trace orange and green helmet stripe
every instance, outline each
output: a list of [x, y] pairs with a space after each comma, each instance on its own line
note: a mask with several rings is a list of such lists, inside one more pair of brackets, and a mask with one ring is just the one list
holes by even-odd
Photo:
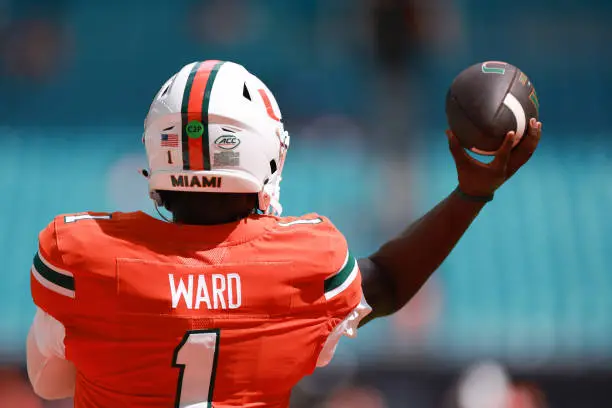
[[195, 63], [188, 77], [184, 92], [181, 110], [182, 116], [182, 143], [183, 165], [184, 170], [211, 170], [209, 144], [208, 113], [212, 88], [214, 81], [219, 69], [224, 62], [215, 60]]

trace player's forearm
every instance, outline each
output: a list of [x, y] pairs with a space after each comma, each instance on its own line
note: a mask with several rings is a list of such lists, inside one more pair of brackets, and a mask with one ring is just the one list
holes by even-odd
[[[399, 236], [386, 243], [375, 253], [369, 258], [378, 274], [384, 275], [384, 279], [378, 279], [380, 283], [369, 288], [364, 284], [364, 290], [366, 298], [374, 310], [373, 317], [390, 314], [402, 308], [418, 291], [450, 253], [483, 207], [484, 203], [467, 200], [454, 192], [435, 207], [411, 225]], [[382, 296], [387, 296], [386, 301]], [[365, 277], [364, 282], [368, 283]]]

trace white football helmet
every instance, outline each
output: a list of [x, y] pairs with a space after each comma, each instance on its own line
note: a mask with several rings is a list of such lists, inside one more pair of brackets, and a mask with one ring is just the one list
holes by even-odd
[[143, 139], [146, 149], [149, 169], [142, 172], [148, 179], [151, 198], [161, 206], [158, 190], [206, 192], [258, 193], [259, 211], [281, 215], [282, 209], [279, 201], [281, 175], [290, 138], [281, 121], [281, 114], [275, 98], [263, 82], [239, 64], [213, 60], [187, 64], [165, 83], [155, 97], [145, 120]]

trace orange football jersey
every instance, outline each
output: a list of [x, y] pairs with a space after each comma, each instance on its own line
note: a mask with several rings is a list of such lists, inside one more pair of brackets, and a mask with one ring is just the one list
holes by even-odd
[[313, 214], [298, 218], [281, 218], [255, 215], [236, 223], [213, 226], [190, 226], [164, 222], [140, 212], [130, 213], [86, 213], [56, 217], [39, 235], [39, 247], [31, 272], [31, 290], [35, 304], [63, 324], [65, 331], [65, 355], [77, 368], [75, 408], [262, 407], [288, 407], [291, 389], [303, 377], [328, 360], [338, 338], [338, 329], [351, 315], [368, 313], [364, 308], [357, 312], [362, 301], [361, 279], [355, 258], [350, 254], [344, 237], [326, 218]]

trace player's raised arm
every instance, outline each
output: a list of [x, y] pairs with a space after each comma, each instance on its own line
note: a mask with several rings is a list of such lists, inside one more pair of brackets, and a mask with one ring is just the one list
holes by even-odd
[[491, 164], [485, 164], [472, 158], [465, 152], [452, 132], [447, 132], [450, 148], [456, 163], [459, 184], [458, 188], [431, 210], [411, 225], [399, 236], [386, 243], [372, 255], [358, 261], [362, 275], [364, 296], [373, 310], [371, 314], [361, 321], [362, 325], [374, 318], [391, 314], [403, 307], [418, 291], [449, 254], [467, 229], [487, 202], [492, 200], [494, 192], [518, 170], [523, 164], [527, 162], [537, 147], [541, 132], [541, 123], [531, 119], [528, 134], [517, 147], [513, 149], [514, 132], [509, 132]]

